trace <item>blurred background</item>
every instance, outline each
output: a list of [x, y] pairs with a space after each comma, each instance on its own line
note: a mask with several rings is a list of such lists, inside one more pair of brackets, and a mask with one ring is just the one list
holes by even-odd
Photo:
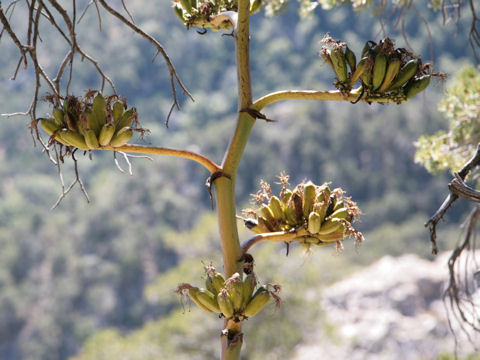
[[[77, 186], [54, 211], [50, 209], [62, 192], [58, 170], [33, 142], [26, 117], [1, 117], [0, 123], [0, 360], [115, 359], [211, 359], [219, 356], [219, 318], [205, 313], [173, 292], [180, 281], [202, 285], [203, 265], [211, 263], [222, 269], [217, 221], [204, 185], [208, 172], [189, 160], [158, 157], [132, 159], [133, 177], [116, 169], [112, 153], [94, 151], [91, 156], [78, 156], [80, 174], [91, 200], [88, 204]], [[272, 305], [245, 324], [245, 359], [450, 359], [455, 355], [455, 339], [449, 329], [441, 295], [447, 276], [447, 254], [432, 257], [428, 231], [423, 225], [447, 195], [448, 172], [434, 177], [413, 160], [417, 138], [447, 127], [447, 121], [436, 108], [449, 82], [436, 81], [424, 92], [401, 106], [340, 102], [281, 102], [264, 110], [277, 123], [256, 122], [239, 170], [237, 196], [238, 210], [248, 206], [262, 179], [274, 185], [281, 171], [288, 172], [292, 186], [307, 178], [318, 184], [328, 181], [346, 190], [364, 212], [358, 227], [367, 239], [358, 249], [349, 240], [340, 254], [332, 248], [318, 248], [307, 254], [294, 246], [287, 257], [285, 246], [261, 244], [252, 249], [260, 282], [281, 283], [283, 306], [277, 309]], [[202, 36], [193, 29], [186, 30], [173, 14], [169, 1], [131, 1], [127, 4], [137, 23], [163, 44], [195, 101], [182, 97], [181, 110], [174, 112], [167, 130], [164, 123], [172, 101], [168, 70], [162, 58], [151, 62], [156, 50], [103, 11], [101, 33], [96, 12], [91, 6], [76, 29], [81, 46], [98, 61], [115, 83], [119, 94], [138, 110], [140, 123], [152, 133], [137, 143], [195, 150], [220, 163], [236, 123], [236, 75], [233, 38], [210, 32]], [[324, 34], [346, 42], [358, 54], [367, 40], [378, 40], [387, 35], [396, 40], [396, 47], [408, 47], [401, 31], [391, 24], [383, 28], [369, 10], [357, 14], [348, 5], [328, 11], [317, 9], [313, 17], [299, 19], [297, 2], [292, 2], [287, 11], [271, 19], [262, 13], [252, 16], [251, 57], [254, 98], [282, 89], [332, 89], [333, 72], [317, 55]], [[431, 38], [421, 19], [413, 11], [406, 17], [405, 32], [414, 52], [435, 63], [435, 69], [453, 76], [464, 65], [476, 63], [467, 36], [472, 16], [466, 11], [458, 23], [443, 24], [442, 14], [418, 4], [430, 26]], [[6, 35], [0, 39], [0, 114], [27, 110], [33, 95], [33, 71], [20, 71], [15, 81], [11, 81], [19, 56], [18, 50]], [[461, 237], [460, 226], [469, 210], [469, 204], [459, 200], [438, 229], [439, 250], [448, 252]], [[101, 86], [93, 66], [77, 58], [70, 91], [78, 95]], [[63, 43], [49, 39], [46, 24], [42, 51], [38, 55], [47, 72], [53, 72], [67, 50]], [[478, 359], [472, 345], [460, 335], [457, 348], [459, 358]], [[73, 163], [67, 159], [62, 167], [66, 185], [74, 179]], [[23, 11], [20, 5], [11, 22], [21, 30]], [[252, 235], [239, 224], [243, 241]], [[50, 112], [46, 103], [41, 104], [38, 115]], [[480, 346], [478, 335], [471, 340]]]

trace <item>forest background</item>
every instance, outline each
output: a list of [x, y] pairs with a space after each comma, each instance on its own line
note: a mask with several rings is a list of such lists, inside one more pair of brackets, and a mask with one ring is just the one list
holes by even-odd
[[[25, 118], [11, 117], [0, 120], [0, 359], [65, 359], [79, 352], [85, 341], [111, 343], [122, 340], [120, 334], [138, 334], [128, 339], [133, 347], [144, 348], [145, 334], [154, 330], [163, 359], [211, 358], [217, 354], [217, 339], [206, 331], [199, 332], [199, 322], [214, 333], [216, 320], [183, 302], [173, 291], [180, 281], [198, 282], [203, 264], [212, 262], [220, 268], [218, 225], [204, 184], [208, 172], [191, 162], [167, 158], [133, 159], [133, 177], [117, 170], [111, 153], [93, 152], [93, 160], [79, 155], [80, 173], [92, 201], [89, 205], [78, 189], [50, 211], [61, 191], [57, 170], [33, 143]], [[367, 241], [357, 250], [350, 241], [338, 257], [331, 248], [316, 249], [310, 256], [295, 247], [287, 258], [284, 247], [265, 244], [255, 250], [262, 282], [282, 283], [284, 306], [278, 310], [271, 309], [249, 323], [246, 357], [262, 359], [286, 356], [305, 339], [307, 329], [317, 326], [322, 311], [319, 298], [311, 299], [304, 295], [311, 289], [319, 290], [387, 255], [414, 253], [431, 260], [429, 234], [423, 225], [445, 197], [448, 173], [433, 177], [413, 161], [415, 149], [412, 143], [422, 135], [446, 128], [447, 121], [436, 108], [448, 84], [437, 81], [422, 94], [402, 105], [291, 102], [274, 105], [266, 113], [275, 123], [260, 122], [255, 126], [241, 164], [237, 181], [237, 203], [246, 208], [261, 179], [274, 183], [281, 170], [290, 173], [292, 185], [309, 178], [316, 183], [328, 181], [347, 190], [365, 214], [359, 226]], [[173, 14], [167, 2], [135, 1], [128, 2], [136, 21], [162, 42], [195, 101], [183, 98], [181, 111], [174, 113], [168, 129], [163, 126], [172, 100], [168, 72], [162, 61], [151, 62], [154, 52], [149, 44], [107, 16], [102, 18], [102, 32], [98, 34], [98, 20], [94, 10], [88, 11], [79, 26], [79, 40], [113, 78], [119, 94], [137, 108], [142, 125], [150, 129], [152, 134], [135, 142], [195, 150], [219, 162], [234, 126], [236, 79], [233, 39], [210, 32], [202, 37], [194, 29], [186, 30]], [[286, 12], [273, 19], [260, 14], [252, 17], [251, 59], [254, 98], [274, 90], [293, 88], [332, 89], [333, 71], [317, 56], [321, 39], [327, 32], [335, 39], [341, 39], [358, 53], [366, 40], [378, 40], [386, 35], [396, 39], [396, 47], [408, 47], [400, 31], [389, 24], [382, 33], [382, 26], [368, 11], [360, 14], [345, 6], [325, 12], [318, 9], [314, 16], [300, 21], [295, 1]], [[405, 30], [412, 50], [435, 63], [435, 69], [453, 76], [462, 66], [475, 62], [467, 37], [471, 20], [467, 12], [458, 23], [444, 24], [440, 13], [424, 8], [422, 12], [430, 25], [431, 40], [421, 18], [412, 13], [407, 18]], [[26, 110], [32, 95], [32, 72], [21, 72], [16, 81], [10, 81], [19, 53], [7, 37], [0, 40], [0, 114]], [[460, 201], [440, 229], [439, 249], [450, 250], [460, 234], [458, 228], [469, 207]], [[72, 91], [80, 93], [100, 85], [93, 68], [87, 64], [77, 64], [82, 68], [73, 79]], [[62, 46], [51, 42], [50, 51], [38, 55], [53, 68], [64, 52]], [[67, 161], [62, 169], [66, 184], [73, 179], [73, 166]], [[282, 337], [267, 336], [275, 329], [282, 332]], [[38, 113], [49, 112], [46, 103]]]

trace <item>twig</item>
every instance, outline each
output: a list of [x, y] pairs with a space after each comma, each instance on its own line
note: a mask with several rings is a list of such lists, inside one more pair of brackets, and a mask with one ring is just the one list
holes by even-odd
[[[178, 84], [186, 95], [193, 101], [193, 97], [192, 96], [185, 87], [181, 81], [168, 55], [162, 45], [155, 39], [150, 35], [145, 32], [131, 21], [126, 18], [108, 5], [104, 0], [98, 0], [101, 4], [106, 10], [125, 24], [137, 33], [146, 39], [156, 47], [158, 52], [161, 53], [165, 60], [169, 69], [173, 96], [173, 102], [175, 107], [179, 108], [179, 105], [176, 93], [174, 80]], [[171, 111], [170, 111], [166, 121], [168, 126], [169, 115], [171, 115]]]
[[[436, 241], [436, 227], [438, 223], [456, 200], [459, 198], [459, 195], [451, 192], [446, 198], [442, 204], [439, 208], [425, 224], [425, 227], [428, 227], [430, 232], [430, 240], [432, 244], [432, 254], [436, 255], [438, 252], [438, 247]], [[458, 179], [464, 180], [471, 170], [480, 164], [480, 143], [474, 155], [464, 166], [458, 173]]]

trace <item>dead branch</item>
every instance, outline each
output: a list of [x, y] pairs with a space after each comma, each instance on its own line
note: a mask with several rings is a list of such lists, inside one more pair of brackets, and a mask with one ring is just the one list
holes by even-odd
[[[458, 193], [451, 192], [445, 199], [441, 206], [439, 208], [425, 224], [425, 227], [428, 227], [430, 232], [430, 238], [432, 245], [432, 254], [436, 255], [438, 252], [438, 247], [436, 241], [436, 227], [438, 223], [449, 209], [452, 205], [459, 197]], [[456, 175], [454, 180], [450, 184], [454, 183], [452, 188], [457, 189], [459, 180], [463, 181], [470, 172], [474, 168], [480, 165], [480, 143], [474, 155], [464, 166]], [[463, 187], [463, 191], [465, 191]]]

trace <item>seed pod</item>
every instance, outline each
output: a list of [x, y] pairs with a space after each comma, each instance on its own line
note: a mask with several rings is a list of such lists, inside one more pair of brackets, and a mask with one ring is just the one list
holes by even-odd
[[379, 89], [378, 90], [379, 92], [383, 92], [389, 87], [393, 80], [398, 74], [400, 69], [401, 64], [401, 60], [397, 58], [392, 58], [388, 63], [388, 64], [384, 79]]
[[383, 81], [386, 73], [387, 64], [387, 60], [386, 55], [382, 53], [378, 53], [375, 58], [374, 64], [373, 67], [373, 71], [372, 86], [373, 90], [377, 90], [379, 88]]
[[217, 301], [221, 312], [227, 319], [233, 317], [234, 313], [234, 310], [232, 302], [227, 290], [223, 289], [218, 293], [217, 297]]
[[219, 306], [217, 302], [216, 296], [206, 289], [202, 288], [201, 287], [196, 295], [198, 300], [198, 301], [204, 305], [206, 307], [213, 312], [221, 313], [220, 312]]
[[263, 1], [264, 0], [254, 0], [251, 2], [250, 9], [250, 15], [251, 15], [257, 12], [261, 9]]
[[56, 122], [50, 119], [45, 118], [41, 118], [40, 121], [40, 122], [42, 129], [50, 135], [51, 135], [57, 131], [61, 128]]
[[216, 294], [217, 292], [218, 294], [225, 285], [225, 280], [224, 276], [220, 273], [216, 271], [212, 277], [213, 283], [216, 290]]
[[94, 131], [92, 130], [86, 130], [84, 134], [85, 143], [86, 143], [89, 149], [95, 149], [99, 148], [99, 143]]
[[368, 57], [365, 57], [361, 59], [356, 68], [353, 72], [352, 75], [351, 79], [351, 83], [354, 84], [361, 76], [367, 69], [368, 67], [367, 60], [368, 62]]
[[335, 202], [335, 206], [333, 207], [333, 211], [335, 211], [344, 207], [345, 207], [345, 204], [343, 200], [338, 200]]
[[190, 1], [192, 8], [193, 9], [197, 9], [197, 0], [190, 0]]
[[62, 109], [58, 108], [54, 108], [52, 114], [54, 121], [58, 126], [62, 127], [64, 124], [64, 112]]
[[295, 210], [296, 223], [297, 222], [302, 222], [303, 218], [303, 201], [300, 195], [296, 192], [293, 193], [291, 201]]
[[116, 133], [117, 133], [122, 129], [125, 127], [130, 126], [134, 118], [135, 110], [134, 108], [130, 108], [124, 112], [115, 124], [116, 129]]
[[327, 211], [329, 207], [329, 198], [327, 198], [327, 201], [320, 203], [316, 212], [317, 213], [319, 217], [320, 223], [323, 223], [327, 213]]
[[122, 102], [118, 101], [114, 103], [112, 112], [113, 114], [113, 120], [114, 124], [116, 124], [124, 112], [124, 105]]
[[280, 199], [276, 196], [272, 196], [269, 200], [269, 207], [274, 217], [277, 221], [281, 221], [285, 220], [285, 216]]
[[281, 198], [283, 210], [284, 209], [286, 208], [291, 197], [293, 193], [291, 190], [286, 190], [281, 193]]
[[320, 229], [321, 223], [320, 215], [319, 214], [315, 212], [311, 212], [308, 218], [308, 231], [312, 234], [316, 234], [318, 233]]
[[132, 137], [133, 136], [133, 132], [131, 128], [129, 127], [124, 127], [111, 139], [110, 144], [113, 147], [119, 147], [124, 145], [128, 143]]
[[297, 220], [296, 213], [295, 209], [291, 208], [292, 207], [287, 207], [285, 210], [286, 221], [288, 225], [295, 226], [297, 225], [299, 221]]
[[328, 64], [334, 71], [335, 73], [335, 69], [332, 60], [331, 56], [331, 52], [330, 50], [326, 48], [322, 48], [320, 52], [319, 53], [322, 58], [326, 64]]
[[329, 219], [335, 219], [333, 218], [340, 219], [347, 219], [349, 216], [348, 210], [345, 206], [334, 211], [329, 217]]
[[276, 227], [276, 221], [272, 211], [267, 205], [263, 204], [262, 204], [260, 209], [260, 213], [262, 216], [265, 222], [271, 230], [272, 232]]
[[234, 273], [227, 281], [227, 282], [234, 310], [237, 311], [241, 310], [243, 305], [243, 283], [242, 278], [239, 273]]
[[67, 129], [62, 129], [56, 133], [55, 137], [57, 140], [65, 145], [72, 146], [76, 147], [83, 150], [89, 150], [88, 146], [86, 145], [84, 137], [80, 134]]
[[368, 71], [364, 71], [361, 76], [361, 80], [363, 84], [364, 85], [368, 88], [370, 88], [372, 84], [372, 72], [370, 68]]
[[258, 225], [259, 225], [258, 220], [250, 218], [246, 218], [245, 220], [244, 218], [244, 225], [250, 230], [255, 233], [260, 234], [264, 232]]
[[210, 313], [213, 312], [213, 311], [208, 308], [209, 307], [204, 306], [202, 302], [200, 302], [197, 296], [199, 292], [200, 289], [198, 288], [193, 288], [193, 287], [188, 290], [188, 294], [191, 300], [198, 306], [205, 311]]
[[361, 55], [362, 58], [369, 55], [369, 51], [370, 52], [372, 48], [370, 44], [371, 42], [372, 41], [367, 41], [364, 46], [362, 50]]
[[242, 308], [243, 308], [247, 305], [251, 298], [254, 290], [256, 286], [256, 279], [254, 274], [250, 272], [245, 278], [243, 282], [243, 301]]
[[319, 231], [318, 230], [318, 235], [327, 235], [337, 231], [338, 230], [344, 227], [344, 224], [342, 220], [334, 218], [327, 220], [323, 222]]
[[[92, 123], [95, 126], [91, 127], [88, 123], [90, 129], [95, 131], [95, 134], [98, 136], [102, 127], [106, 121], [106, 113], [105, 109], [106, 105], [106, 101], [102, 94], [98, 93], [95, 97], [93, 101], [92, 108]], [[88, 114], [87, 116], [87, 123], [88, 121]]]
[[419, 63], [418, 59], [413, 59], [408, 62], [402, 67], [392, 83], [388, 88], [387, 90], [395, 90], [401, 87], [409, 81], [416, 73], [418, 69]]
[[430, 82], [431, 76], [429, 75], [426, 75], [422, 76], [417, 79], [412, 80], [408, 83], [407, 84], [404, 89], [404, 93], [407, 99], [409, 99], [413, 97], [419, 93], [427, 88]]
[[184, 11], [182, 7], [178, 3], [174, 3], [173, 8], [175, 15], [183, 22], [181, 23], [185, 23]]
[[273, 226], [264, 219], [265, 218], [260, 217], [257, 221], [257, 227], [251, 230], [255, 232], [256, 233], [260, 234], [264, 233], [273, 232], [274, 230]]
[[247, 305], [244, 311], [244, 316], [249, 317], [251, 317], [255, 315], [265, 307], [265, 306], [268, 302], [270, 298], [270, 294], [267, 289], [263, 286], [262, 286], [257, 289], [257, 290]]
[[193, 13], [192, 12], [192, 6], [190, 0], [180, 0], [180, 2], [184, 10], [189, 14]]
[[211, 292], [211, 293], [215, 295], [219, 293], [218, 292], [215, 287], [213, 282], [213, 278], [211, 276], [207, 275], [205, 282], [205, 286], [207, 290]]
[[101, 130], [100, 134], [98, 138], [99, 143], [101, 146], [105, 146], [109, 144], [115, 132], [115, 127], [113, 124], [107, 123], [105, 124], [104, 124]]
[[352, 73], [354, 73], [356, 69], [356, 57], [354, 52], [347, 46], [345, 50], [345, 57], [348, 64]]
[[303, 217], [307, 219], [310, 213], [313, 209], [314, 202], [316, 195], [316, 189], [314, 184], [310, 181], [304, 186], [303, 201]]
[[348, 78], [348, 72], [346, 62], [345, 54], [342, 48], [338, 47], [331, 52], [331, 58], [335, 72], [337, 75], [340, 81], [343, 83], [347, 82]]

